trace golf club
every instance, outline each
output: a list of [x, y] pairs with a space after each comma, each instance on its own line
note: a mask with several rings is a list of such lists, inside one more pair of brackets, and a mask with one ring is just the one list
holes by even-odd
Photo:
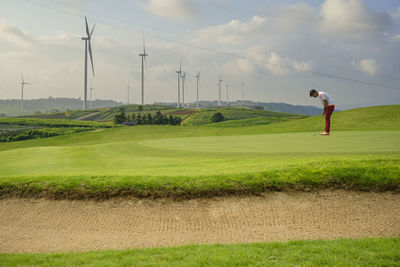
[[313, 136], [317, 135], [316, 134], [316, 130], [317, 132], [318, 127], [321, 123], [324, 116], [324, 114], [322, 114], [319, 120], [318, 120], [314, 130]]

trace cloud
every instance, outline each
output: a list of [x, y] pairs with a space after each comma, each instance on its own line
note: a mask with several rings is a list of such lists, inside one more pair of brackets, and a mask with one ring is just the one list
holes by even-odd
[[359, 62], [357, 62], [353, 61], [352, 64], [355, 68], [364, 72], [372, 76], [374, 76], [378, 71], [378, 66], [375, 60], [370, 58], [366, 59], [364, 59]]
[[392, 22], [388, 13], [375, 11], [370, 8], [361, 0], [327, 0], [322, 4], [320, 13], [323, 21], [320, 27], [320, 31], [327, 33], [336, 33], [345, 34], [354, 38], [360, 38], [367, 34], [375, 33], [376, 34], [382, 34], [387, 30], [392, 27]]
[[396, 41], [400, 41], [400, 34], [396, 34], [392, 36], [392, 40]]
[[288, 75], [291, 71], [301, 72], [308, 71], [312, 70], [312, 62], [304, 62], [293, 60], [288, 58], [284, 58], [280, 57], [277, 53], [271, 52], [270, 55], [269, 59], [267, 60], [266, 67], [272, 74], [279, 76], [284, 76]]
[[196, 17], [197, 13], [192, 2], [187, 0], [149, 0], [145, 6], [145, 10], [156, 16], [176, 21], [184, 21], [192, 19]]
[[70, 4], [76, 8], [79, 9], [84, 10], [88, 4], [91, 0], [69, 0]]
[[195, 36], [192, 41], [195, 42], [208, 42], [208, 41], [224, 45], [236, 45], [245, 43], [250, 40], [245, 37], [250, 36], [261, 32], [266, 22], [266, 18], [258, 16], [254, 16], [250, 21], [246, 22], [241, 22], [238, 20], [233, 20], [225, 24], [218, 25], [205, 28], [195, 33]]
[[0, 38], [13, 43], [17, 45], [22, 46], [28, 47], [33, 45], [35, 43], [35, 39], [22, 31], [22, 30], [15, 26], [10, 25], [4, 22], [0, 21]]
[[232, 75], [251, 74], [255, 72], [256, 67], [255, 69], [254, 63], [248, 60], [244, 59], [236, 59], [236, 60], [222, 64], [221, 68], [224, 72], [229, 74]]

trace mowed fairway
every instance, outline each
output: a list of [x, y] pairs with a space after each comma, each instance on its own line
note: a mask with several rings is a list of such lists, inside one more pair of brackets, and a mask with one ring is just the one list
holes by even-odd
[[[0, 164], [3, 176], [40, 176], [91, 175], [95, 176], [110, 175], [119, 176], [123, 175], [134, 176], [183, 176], [233, 174], [240, 172], [251, 173], [255, 171], [264, 171], [273, 166], [284, 164], [305, 163], [309, 160], [324, 158], [329, 158], [333, 159], [347, 157], [356, 158], [375, 155], [386, 156], [398, 155], [400, 150], [400, 131], [338, 132], [329, 137], [313, 136], [309, 133], [297, 133], [250, 135], [174, 138], [143, 140], [135, 140], [135, 127], [121, 133], [126, 135], [126, 139], [132, 139], [133, 141], [110, 142], [90, 145], [32, 147], [9, 150], [0, 152], [2, 160]], [[147, 131], [159, 130], [149, 127]], [[111, 129], [106, 131], [119, 131]]]

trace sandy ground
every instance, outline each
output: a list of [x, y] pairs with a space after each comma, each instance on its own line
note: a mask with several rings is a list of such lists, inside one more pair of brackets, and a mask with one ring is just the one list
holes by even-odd
[[0, 199], [0, 252], [56, 252], [138, 248], [172, 246], [189, 244], [238, 243], [280, 241], [308, 239], [360, 238], [367, 237], [400, 237], [400, 194], [386, 193], [369, 193], [338, 191], [322, 191], [318, 193], [285, 193], [275, 192], [256, 197], [232, 197], [178, 201], [163, 199], [159, 200], [117, 199], [99, 202], [93, 201], [59, 201], [40, 199]]

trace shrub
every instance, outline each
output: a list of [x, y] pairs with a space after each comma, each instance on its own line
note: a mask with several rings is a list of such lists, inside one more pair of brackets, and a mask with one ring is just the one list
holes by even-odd
[[215, 113], [214, 113], [211, 118], [211, 122], [220, 122], [224, 120], [224, 116], [219, 112]]

